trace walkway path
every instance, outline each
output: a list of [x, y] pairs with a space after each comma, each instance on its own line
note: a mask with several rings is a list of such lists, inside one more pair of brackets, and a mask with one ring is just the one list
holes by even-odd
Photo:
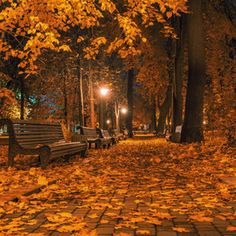
[[114, 235], [125, 236], [132, 235], [175, 236], [179, 235], [194, 236], [207, 236], [236, 235], [236, 187], [221, 180], [235, 175], [235, 164], [232, 151], [223, 153], [213, 146], [207, 145], [195, 145], [183, 146], [176, 144], [168, 144], [163, 140], [149, 139], [137, 139], [125, 141], [107, 150], [90, 150], [88, 158], [82, 159], [78, 157], [58, 167], [49, 166], [45, 172], [45, 176], [55, 176], [57, 180], [56, 184], [51, 184], [40, 192], [26, 197], [21, 197], [19, 201], [2, 204], [0, 208], [0, 235], [32, 235], [36, 236], [45, 235], [80, 235], [103, 236]]

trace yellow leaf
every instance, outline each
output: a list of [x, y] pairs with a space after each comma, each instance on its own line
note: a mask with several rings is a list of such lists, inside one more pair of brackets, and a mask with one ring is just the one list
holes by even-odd
[[131, 236], [131, 234], [121, 232], [121, 233], [114, 234], [114, 236]]
[[68, 52], [72, 52], [69, 46], [67, 45], [63, 45], [59, 47], [59, 51], [60, 50]]
[[88, 215], [88, 217], [93, 219], [98, 217], [99, 216], [95, 213], [93, 214]]
[[69, 218], [72, 217], [72, 214], [68, 212], [60, 212], [56, 214], [58, 214], [58, 215]]
[[96, 230], [91, 231], [87, 230], [82, 230], [78, 233], [72, 234], [75, 236], [97, 236], [97, 234]]
[[38, 179], [38, 184], [41, 185], [48, 185], [48, 179], [47, 181], [46, 177], [42, 176], [39, 176]]
[[190, 216], [190, 219], [196, 220], [200, 222], [212, 222], [213, 220], [213, 218], [204, 216], [202, 215], [192, 215], [194, 216]]
[[33, 225], [37, 224], [38, 221], [35, 219], [33, 219], [24, 224], [29, 225]]
[[102, 224], [106, 224], [110, 222], [107, 220], [101, 220], [100, 223]]
[[110, 212], [104, 214], [107, 216], [114, 217], [118, 215], [114, 213], [108, 213]]
[[46, 234], [42, 233], [29, 233], [28, 236], [44, 236]]
[[150, 232], [149, 230], [137, 230], [137, 234], [147, 235], [151, 233]]
[[234, 226], [228, 226], [226, 230], [226, 231], [233, 232], [231, 231], [236, 231], [236, 227]]
[[190, 232], [187, 228], [177, 227], [172, 227], [173, 230], [177, 232]]
[[34, 176], [35, 174], [36, 176], [37, 170], [36, 168], [35, 168], [30, 168], [29, 173], [29, 174]]

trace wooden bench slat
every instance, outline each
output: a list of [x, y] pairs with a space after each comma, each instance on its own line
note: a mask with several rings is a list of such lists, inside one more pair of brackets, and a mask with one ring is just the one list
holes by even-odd
[[34, 147], [42, 145], [47, 145], [52, 143], [53, 142], [58, 142], [58, 140], [50, 140], [52, 141], [48, 140], [45, 140], [40, 142], [33, 141], [35, 142], [31, 141], [33, 142], [24, 142], [20, 143], [20, 146], [24, 148], [25, 147], [30, 146]]
[[55, 139], [53, 138], [58, 139], [64, 139], [64, 138], [61, 134], [57, 135], [45, 134], [46, 135], [41, 134], [43, 135], [16, 135], [16, 138], [19, 140], [36, 140], [51, 139], [49, 138]]

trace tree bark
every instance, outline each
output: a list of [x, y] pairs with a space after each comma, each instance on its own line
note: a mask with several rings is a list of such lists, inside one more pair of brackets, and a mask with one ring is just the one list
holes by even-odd
[[90, 102], [90, 117], [91, 127], [94, 127], [95, 129], [95, 118], [94, 103], [94, 98], [93, 83], [91, 73], [91, 64], [89, 61], [89, 86]]
[[80, 58], [78, 58], [77, 61], [77, 68], [78, 84], [78, 92], [77, 90], [78, 96], [78, 105], [79, 119], [79, 123], [82, 127], [84, 125], [84, 121], [83, 106], [83, 102], [82, 85], [82, 77]]
[[132, 125], [133, 115], [133, 91], [134, 75], [134, 70], [132, 69], [131, 68], [128, 72], [128, 82], [127, 86], [128, 86], [127, 92], [128, 108], [126, 124], [128, 131], [129, 138], [133, 136], [133, 129]]
[[21, 92], [20, 107], [20, 119], [23, 120], [24, 120], [25, 106], [25, 90], [24, 79], [22, 78], [20, 78], [20, 88]]
[[64, 117], [66, 125], [67, 127], [68, 125], [68, 115], [67, 108], [68, 110], [67, 101], [67, 96], [66, 81], [66, 73], [63, 73], [64, 79], [64, 90], [63, 88], [64, 96]]
[[167, 116], [170, 108], [171, 106], [172, 89], [172, 85], [169, 85], [166, 92], [166, 96], [164, 101], [159, 108], [159, 114], [157, 130], [157, 134], [164, 134], [166, 119]]
[[190, 10], [191, 14], [188, 15], [188, 60], [189, 66], [188, 77], [187, 94], [186, 98], [185, 115], [184, 122], [181, 137], [181, 142], [185, 142], [189, 143], [194, 142], [198, 142], [203, 140], [203, 131], [202, 127], [203, 117], [203, 99], [204, 95], [205, 73], [205, 69], [204, 46], [203, 29], [202, 20], [202, 0], [190, 0]]
[[184, 57], [184, 28], [183, 30], [184, 25], [183, 20], [183, 15], [181, 18], [177, 18], [176, 21], [176, 28], [178, 35], [178, 39], [176, 43], [176, 47], [175, 68], [175, 79], [173, 85], [173, 130], [175, 133], [176, 126], [182, 125], [183, 119], [182, 120], [183, 114], [183, 104], [182, 91], [183, 77]]
[[154, 130], [153, 131], [157, 132], [157, 127], [156, 123], [157, 125], [156, 110], [156, 100], [155, 96], [153, 96], [152, 103], [152, 127], [150, 127]]
[[114, 105], [115, 117], [115, 127], [118, 131], [119, 133], [120, 129], [119, 118], [120, 114], [119, 105], [117, 101], [116, 101]]

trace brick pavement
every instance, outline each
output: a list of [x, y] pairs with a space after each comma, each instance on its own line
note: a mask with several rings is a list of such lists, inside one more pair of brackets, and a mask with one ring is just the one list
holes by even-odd
[[[119, 228], [115, 227], [126, 220], [122, 220], [122, 216], [132, 214], [135, 212], [143, 213], [148, 216], [148, 207], [141, 203], [137, 203], [137, 199], [128, 197], [127, 194], [119, 195], [112, 194], [107, 201], [102, 200], [103, 203], [114, 202], [118, 199], [122, 201], [124, 205], [119, 209], [114, 209], [107, 207], [98, 210], [87, 207], [79, 206], [78, 208], [78, 203], [75, 199], [69, 200], [63, 200], [64, 207], [59, 211], [71, 213], [74, 217], [83, 219], [86, 223], [88, 231], [91, 231], [95, 229], [98, 236], [110, 236], [121, 233], [127, 233], [127, 235], [138, 236], [144, 235], [155, 236], [177, 236], [181, 235], [190, 236], [211, 236], [236, 235], [236, 232], [227, 232], [226, 229], [229, 224], [230, 223], [236, 227], [236, 221], [234, 220], [229, 222], [215, 218], [213, 222], [192, 222], [188, 220], [188, 216], [184, 214], [180, 214], [174, 211], [162, 209], [159, 210], [164, 213], [168, 213], [174, 218], [170, 219], [164, 219], [160, 225], [148, 223], [144, 221], [139, 222], [139, 221], [125, 227]], [[33, 233], [40, 236], [39, 232], [43, 235], [60, 236], [74, 235], [74, 232], [57, 232], [57, 230], [49, 230], [43, 226], [48, 222], [45, 216], [49, 213], [54, 214], [58, 213], [58, 207], [51, 207], [53, 208], [48, 208], [31, 215], [31, 218], [26, 220], [26, 224], [22, 226], [24, 232], [28, 234]], [[3, 216], [2, 219], [8, 220], [15, 219], [24, 217], [25, 212], [20, 211], [16, 213]], [[180, 233], [173, 230], [174, 227], [187, 229], [189, 232]], [[229, 206], [232, 206], [231, 210], [235, 210], [236, 203], [228, 203]], [[35, 224], [31, 225], [26, 225], [31, 220], [36, 220]], [[153, 202], [152, 198], [146, 198], [145, 201]], [[22, 235], [18, 232], [15, 232], [9, 235]]]
[[[94, 200], [96, 204], [89, 204], [90, 199], [88, 196], [88, 202], [81, 200], [80, 193], [68, 196], [66, 195], [52, 197], [44, 196], [46, 190], [39, 193], [34, 193], [31, 188], [32, 195], [28, 197], [27, 207], [22, 206], [18, 206], [15, 211], [6, 213], [0, 211], [0, 224], [13, 227], [13, 233], [6, 233], [7, 229], [0, 231], [0, 235], [33, 235], [38, 236], [45, 235], [56, 236], [79, 235], [90, 235], [80, 231], [76, 232], [79, 227], [83, 228], [85, 224], [89, 233], [96, 229], [97, 236], [110, 236], [114, 235], [125, 236], [140, 236], [144, 235], [155, 236], [221, 236], [233, 235], [236, 236], [236, 231], [227, 231], [227, 226], [236, 227], [236, 212], [236, 201], [224, 201], [224, 207], [220, 206], [213, 209], [215, 216], [219, 215], [222, 217], [213, 217], [212, 222], [191, 220], [188, 211], [184, 212], [184, 206], [178, 211], [179, 204], [193, 201], [193, 198], [198, 198], [201, 194], [191, 194], [186, 191], [180, 195], [179, 201], [173, 202], [164, 195], [159, 195], [164, 190], [159, 185], [147, 187], [145, 183], [137, 183], [135, 181], [130, 184], [123, 185], [122, 190], [116, 186], [105, 192], [101, 192]], [[199, 206], [199, 211], [208, 211], [210, 208]], [[67, 228], [60, 228], [65, 225], [71, 228], [76, 227], [74, 231]], [[166, 189], [171, 192], [174, 185], [171, 185]], [[166, 177], [163, 172], [159, 171], [163, 176], [162, 182]], [[179, 188], [181, 184], [178, 179], [177, 183]], [[177, 232], [182, 230], [181, 229], [189, 232]], [[169, 203], [172, 207], [167, 207]], [[61, 218], [64, 222], [59, 222]], [[176, 209], [172, 206], [176, 205]]]

